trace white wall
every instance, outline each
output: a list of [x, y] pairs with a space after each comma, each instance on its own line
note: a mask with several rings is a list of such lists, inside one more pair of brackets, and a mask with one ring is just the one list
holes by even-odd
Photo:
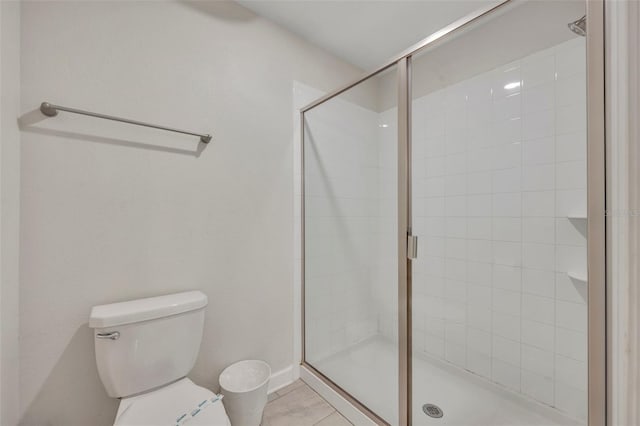
[[0, 3], [0, 194], [0, 325], [0, 425], [12, 425], [16, 423], [18, 414], [18, 387], [19, 383], [18, 370], [19, 366], [18, 335], [19, 222], [20, 136], [16, 119], [20, 110], [20, 6], [18, 2], [4, 1]]
[[[414, 268], [414, 348], [447, 361], [579, 418], [586, 417], [586, 331], [586, 283], [570, 278], [568, 274], [586, 278], [586, 221], [569, 216], [586, 216], [586, 97], [584, 39], [577, 38], [414, 100], [413, 113], [414, 233], [422, 237], [421, 251]], [[413, 79], [426, 78], [417, 73]]]
[[[203, 347], [192, 376], [198, 383], [217, 389], [217, 375], [225, 365], [242, 358], [262, 358], [276, 371], [292, 366], [292, 183], [292, 85], [294, 78], [325, 91], [353, 78], [360, 72], [233, 3], [135, 2], [24, 2], [22, 6], [22, 136], [20, 334], [20, 404], [23, 424], [106, 425], [112, 421], [118, 401], [108, 399], [96, 374], [92, 335], [86, 324], [91, 305], [197, 288], [209, 296]], [[214, 134], [214, 140], [204, 149], [192, 138], [61, 113], [57, 118], [44, 118], [36, 110], [42, 100]]]

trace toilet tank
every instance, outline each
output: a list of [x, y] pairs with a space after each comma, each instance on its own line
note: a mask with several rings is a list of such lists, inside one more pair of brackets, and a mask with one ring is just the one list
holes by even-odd
[[180, 293], [97, 306], [92, 308], [90, 316], [89, 326], [94, 329], [95, 353], [99, 375], [109, 396], [120, 398], [125, 397], [159, 387], [186, 376], [193, 367], [198, 354], [203, 333], [204, 311], [207, 304], [207, 296], [198, 290]]

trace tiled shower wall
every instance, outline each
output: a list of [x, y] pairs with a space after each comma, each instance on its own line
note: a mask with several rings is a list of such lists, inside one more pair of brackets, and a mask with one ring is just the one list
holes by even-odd
[[[587, 338], [586, 281], [586, 98], [584, 39], [575, 39], [417, 99], [413, 103], [413, 168], [414, 234], [420, 236], [419, 258], [414, 262], [414, 350], [442, 359], [581, 419], [586, 417]], [[385, 333], [385, 317], [379, 327]]]

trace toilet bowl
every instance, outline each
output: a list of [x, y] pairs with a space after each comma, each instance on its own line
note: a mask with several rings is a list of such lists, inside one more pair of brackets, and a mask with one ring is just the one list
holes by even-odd
[[113, 426], [157, 426], [161, 425], [182, 426], [231, 426], [223, 402], [219, 396], [209, 390], [199, 386], [186, 377], [193, 367], [199, 351], [204, 325], [204, 310], [207, 304], [207, 297], [200, 290], [92, 307], [89, 324], [94, 330], [96, 361], [100, 378], [109, 396], [121, 399]]

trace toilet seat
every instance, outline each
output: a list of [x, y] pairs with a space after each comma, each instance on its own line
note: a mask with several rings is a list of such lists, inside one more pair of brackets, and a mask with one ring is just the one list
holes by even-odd
[[189, 378], [184, 378], [176, 382], [153, 391], [144, 394], [122, 399], [119, 406], [114, 426], [173, 426], [177, 425], [194, 426], [227, 426], [231, 425], [221, 400], [211, 403], [209, 402], [217, 395], [207, 389], [196, 385]]

